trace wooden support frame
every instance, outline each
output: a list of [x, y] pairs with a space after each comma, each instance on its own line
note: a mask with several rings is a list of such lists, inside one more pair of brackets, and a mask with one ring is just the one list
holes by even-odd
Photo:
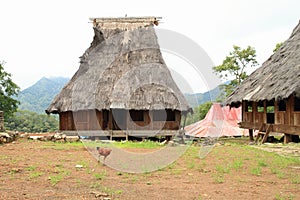
[[[240, 122], [240, 128], [250, 129], [249, 130], [250, 141], [252, 139], [251, 135], [255, 129], [260, 132], [255, 140], [256, 142], [262, 137], [264, 143], [268, 135], [265, 135], [268, 131], [269, 124], [272, 124], [271, 132], [283, 133], [286, 135], [285, 144], [292, 140], [290, 135], [300, 135], [300, 111], [294, 110], [295, 104], [296, 103], [294, 94], [290, 96], [290, 97], [286, 99], [274, 100], [268, 100], [270, 101], [274, 101], [274, 120], [267, 121], [267, 100], [262, 101], [260, 105], [264, 107], [264, 111], [258, 112], [258, 102], [252, 102], [252, 112], [248, 112], [247, 108], [246, 108], [248, 101], [242, 101], [242, 122]], [[284, 105], [285, 109], [283, 110], [278, 108], [280, 101], [284, 101]]]

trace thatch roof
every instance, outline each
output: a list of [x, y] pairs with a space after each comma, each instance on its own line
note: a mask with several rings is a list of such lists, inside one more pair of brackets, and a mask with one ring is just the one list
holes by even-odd
[[262, 100], [273, 100], [271, 99], [279, 100], [287, 98], [293, 95], [300, 97], [300, 20], [299, 23], [294, 29], [291, 35], [276, 52], [245, 80], [243, 81], [241, 85], [237, 87], [235, 91], [226, 99], [225, 103], [232, 105], [239, 105], [242, 100], [254, 101], [256, 102]]
[[92, 44], [81, 57], [79, 69], [72, 78], [54, 99], [45, 112], [52, 113], [93, 109], [126, 109], [145, 110], [168, 109], [184, 111], [189, 111], [190, 108], [183, 95], [175, 83], [162, 57], [153, 24], [157, 24], [159, 18], [151, 17], [143, 18], [91, 18], [94, 25], [94, 38]]

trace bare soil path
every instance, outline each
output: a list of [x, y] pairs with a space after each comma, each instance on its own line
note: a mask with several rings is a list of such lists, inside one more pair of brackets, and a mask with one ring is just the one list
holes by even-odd
[[[0, 145], [0, 199], [101, 199], [177, 199], [265, 199], [300, 199], [300, 163], [298, 155], [291, 158], [280, 156], [274, 153], [261, 150], [247, 145], [248, 140], [225, 140], [225, 144], [216, 146], [205, 158], [199, 159], [199, 146], [193, 146], [175, 162], [163, 169], [149, 173], [131, 174], [117, 171], [99, 163], [86, 149], [81, 143], [61, 143], [30, 141], [21, 139], [14, 143]], [[132, 149], [131, 151], [146, 153], [146, 149]]]

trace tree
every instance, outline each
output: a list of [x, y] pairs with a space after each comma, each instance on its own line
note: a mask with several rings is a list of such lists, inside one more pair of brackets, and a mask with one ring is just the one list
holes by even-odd
[[4, 67], [3, 69], [4, 62], [0, 62], [0, 110], [4, 111], [4, 113], [5, 117], [9, 117], [12, 116], [13, 113], [16, 112], [19, 104], [19, 101], [15, 100], [13, 97], [18, 95], [20, 88], [12, 81], [10, 73], [5, 72]]
[[279, 44], [278, 42], [273, 50], [273, 54], [274, 53], [283, 45], [283, 42], [280, 42]]
[[254, 66], [258, 65], [258, 62], [256, 60], [256, 51], [253, 47], [249, 46], [245, 49], [241, 49], [241, 47], [234, 45], [233, 47], [233, 51], [229, 53], [229, 55], [224, 59], [222, 64], [218, 66], [214, 66], [213, 68], [214, 72], [220, 76], [220, 78], [224, 79], [226, 81], [230, 80], [228, 84], [223, 84], [222, 87], [224, 91], [223, 98], [227, 97], [230, 93], [231, 94], [236, 87], [241, 84], [242, 81], [248, 76], [246, 72], [247, 69]]
[[11, 117], [6, 120], [5, 121], [5, 127], [9, 130], [13, 131], [26, 132], [31, 132], [35, 133], [40, 132], [54, 132], [58, 130], [59, 126], [58, 119], [53, 116], [51, 116], [44, 114], [40, 114], [26, 110], [18, 110], [18, 111], [14, 113]]

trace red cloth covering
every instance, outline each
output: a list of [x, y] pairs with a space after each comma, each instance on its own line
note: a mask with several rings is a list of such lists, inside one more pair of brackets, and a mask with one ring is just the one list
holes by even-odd
[[193, 124], [189, 125], [185, 127], [186, 135], [197, 137], [211, 137], [234, 136], [249, 136], [249, 132], [247, 129], [243, 129], [239, 128], [238, 124], [241, 120], [241, 107], [237, 108], [231, 108], [228, 106], [221, 107], [221, 105], [217, 103], [213, 103], [205, 118], [204, 119]]

